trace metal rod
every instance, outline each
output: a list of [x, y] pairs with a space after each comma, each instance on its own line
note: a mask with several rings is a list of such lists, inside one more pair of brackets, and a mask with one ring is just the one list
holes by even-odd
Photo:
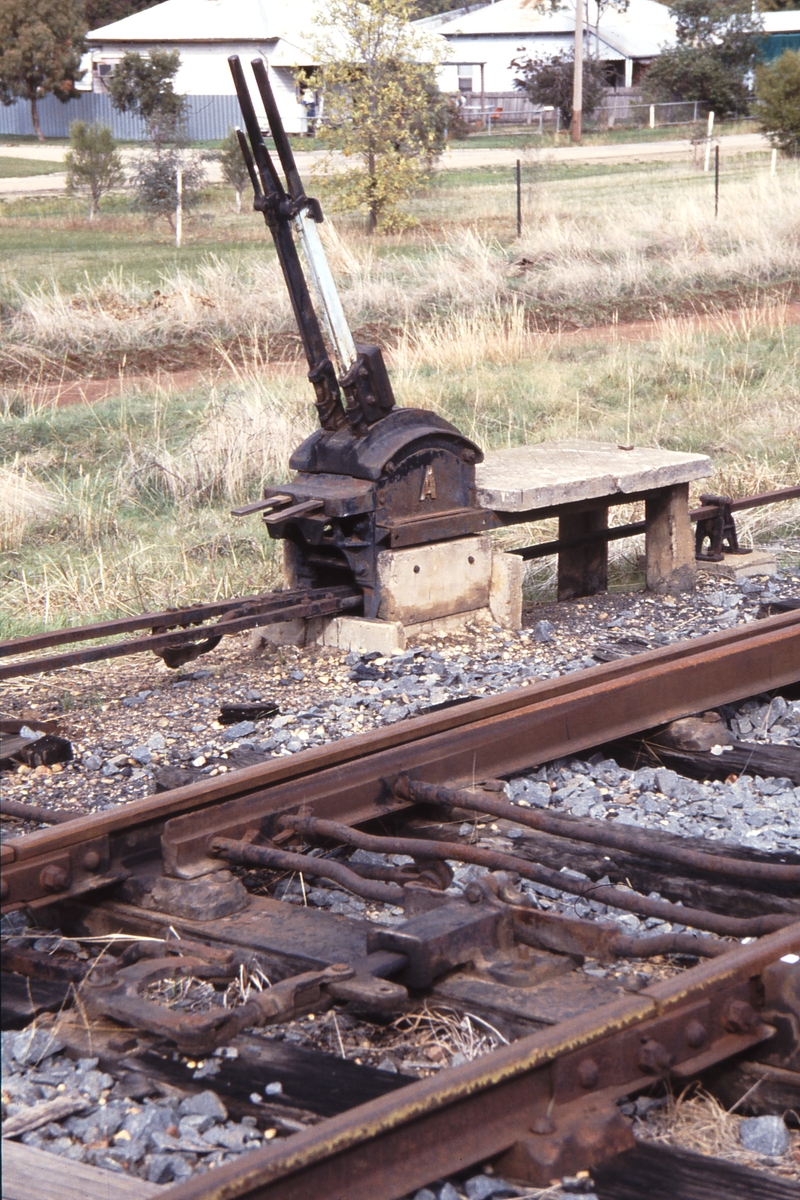
[[39, 806], [1, 798], [0, 803], [0, 815], [11, 817], [32, 822], [37, 822], [45, 824], [64, 824], [86, 814], [82, 812], [73, 813], [62, 809], [49, 809]]
[[[167, 628], [196, 626], [203, 622], [233, 609], [246, 608], [251, 611], [258, 609], [283, 608], [308, 596], [308, 590], [301, 589], [288, 592], [271, 592], [254, 596], [236, 597], [227, 600], [195, 605], [180, 609], [154, 611], [137, 616], [98, 623], [93, 625], [72, 627], [7, 640], [0, 643], [0, 657], [29, 653], [56, 645], [100, 639], [148, 628], [162, 627]], [[337, 588], [326, 588], [322, 594], [353, 594], [352, 588], [343, 585]], [[194, 629], [194, 634], [201, 636], [203, 629]]]
[[318, 818], [285, 815], [279, 822], [281, 826], [312, 837], [318, 837], [385, 854], [407, 854], [413, 857], [461, 861], [484, 866], [492, 870], [512, 871], [523, 877], [550, 887], [647, 917], [653, 917], [726, 936], [755, 937], [795, 924], [795, 915], [769, 914], [753, 918], [735, 918], [647, 897], [633, 891], [577, 879], [511, 854], [458, 843], [440, 842], [419, 838], [377, 836], [364, 833], [337, 822]]
[[477, 795], [472, 792], [429, 784], [403, 776], [396, 781], [395, 791], [400, 797], [420, 803], [429, 803], [447, 808], [460, 807], [476, 812], [482, 812], [557, 836], [638, 854], [685, 866], [702, 873], [786, 883], [800, 884], [800, 866], [753, 861], [726, 854], [714, 854], [664, 841], [659, 835], [653, 836], [649, 831], [611, 825], [607, 822], [575, 818], [517, 806], [495, 794], [484, 793]]
[[38, 672], [55, 670], [70, 666], [105, 660], [148, 651], [158, 652], [192, 644], [205, 639], [212, 639], [285, 620], [331, 615], [360, 606], [362, 602], [361, 593], [333, 597], [329, 591], [314, 599], [312, 590], [303, 601], [210, 625], [169, 632], [133, 640], [15, 663], [0, 667], [0, 680]]
[[[646, 522], [635, 522], [629, 524], [595, 531], [578, 538], [556, 540], [513, 549], [509, 551], [527, 561], [587, 545], [624, 539], [646, 532]], [[732, 502], [730, 511], [743, 511], [748, 509], [786, 501], [800, 497], [800, 485], [740, 499]], [[715, 504], [690, 510], [689, 517], [692, 522], [715, 516], [720, 509]]]
[[315, 387], [320, 423], [327, 429], [341, 428], [346, 422], [339, 388], [311, 299], [293, 238], [289, 215], [285, 211], [288, 198], [263, 139], [239, 57], [233, 54], [228, 60], [263, 192], [256, 191], [256, 207], [261, 208], [275, 246], [310, 370], [310, 377]]
[[357, 352], [324, 251], [317, 226], [321, 213], [316, 205], [313, 213], [299, 175], [291, 146], [283, 125], [264, 62], [259, 58], [252, 61], [253, 72], [264, 105], [271, 133], [286, 176], [288, 191], [297, 208], [291, 220], [303, 250], [311, 279], [329, 336], [335, 350], [340, 374], [345, 374], [356, 361]]
[[339, 884], [348, 891], [365, 899], [393, 904], [402, 903], [404, 895], [402, 886], [397, 883], [366, 879], [355, 873], [342, 863], [329, 859], [317, 858], [272, 847], [258, 846], [248, 842], [216, 836], [210, 843], [210, 852], [231, 862], [274, 869], [301, 872], [308, 876], [329, 879]]

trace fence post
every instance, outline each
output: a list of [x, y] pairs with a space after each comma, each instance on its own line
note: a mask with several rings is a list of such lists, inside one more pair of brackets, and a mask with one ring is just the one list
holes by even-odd
[[521, 186], [521, 162], [518, 158], [516, 161], [516, 215], [517, 237], [519, 240], [522, 230], [522, 209]]
[[718, 216], [719, 210], [719, 191], [720, 169], [720, 148], [718, 143], [715, 147], [715, 220]]
[[179, 164], [177, 168], [176, 181], [176, 196], [177, 200], [176, 207], [176, 248], [180, 248], [182, 243], [182, 207], [183, 177], [182, 166]]
[[655, 127], [655, 105], [651, 104], [649, 108], [649, 127], [654, 130]]
[[708, 115], [707, 130], [704, 165], [704, 172], [707, 173], [709, 169], [711, 146], [711, 140], [713, 132], [714, 122], [714, 112], [710, 111]]
[[770, 177], [773, 178], [776, 176], [777, 157], [777, 149], [773, 148], [771, 152], [771, 156]]
[[693, 123], [697, 123], [698, 113], [698, 101], [696, 100], [694, 101], [693, 116]]
[[542, 136], [543, 132], [543, 110], [540, 105], [539, 116], [539, 135]]

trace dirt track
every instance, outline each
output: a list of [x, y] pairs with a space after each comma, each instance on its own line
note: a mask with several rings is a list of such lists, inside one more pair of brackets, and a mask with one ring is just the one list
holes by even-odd
[[[175, 392], [187, 391], [201, 383], [232, 378], [235, 373], [228, 365], [208, 365], [174, 371], [160, 370], [150, 374], [127, 374], [120, 372], [110, 376], [80, 380], [39, 383], [23, 389], [28, 401], [36, 404], [63, 406], [76, 403], [97, 403], [130, 391], [157, 388]], [[623, 323], [615, 323], [574, 330], [541, 333], [541, 337], [555, 339], [564, 343], [607, 341], [642, 342], [654, 340], [667, 324], [686, 329], [716, 331], [732, 327], [740, 328], [750, 321], [758, 319], [759, 310], [740, 309], [728, 312]], [[301, 358], [295, 360], [270, 363], [267, 370], [272, 374], [304, 376], [305, 368]], [[788, 325], [800, 325], [800, 302], [784, 305], [782, 312], [783, 321]]]

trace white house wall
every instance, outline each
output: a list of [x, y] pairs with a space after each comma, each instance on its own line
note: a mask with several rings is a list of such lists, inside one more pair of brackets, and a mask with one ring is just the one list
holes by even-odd
[[[459, 90], [457, 64], [484, 63], [484, 89], [490, 93], [514, 91], [514, 79], [519, 73], [509, 65], [514, 58], [538, 57], [547, 58], [572, 51], [573, 38], [565, 34], [522, 38], [513, 36], [462, 36], [449, 38], [448, 65], [442, 67], [439, 85], [444, 92], [455, 92]], [[473, 92], [480, 92], [480, 70], [476, 64], [473, 74]], [[591, 51], [594, 52], [594, 38], [591, 38]], [[611, 57], [606, 49], [606, 53], [601, 57]], [[614, 58], [621, 57], [615, 53]]]
[[[250, 66], [252, 60], [259, 56], [269, 65], [270, 58], [276, 54], [280, 43], [268, 44], [260, 47], [253, 43], [208, 44], [188, 43], [174, 43], [164, 49], [177, 49], [180, 54], [180, 65], [175, 78], [175, 90], [180, 94], [194, 96], [234, 95], [235, 91], [227, 59], [230, 54], [238, 54], [243, 63], [257, 113], [262, 124], [266, 126], [266, 119]], [[306, 111], [297, 99], [293, 72], [288, 67], [270, 68], [269, 75], [279, 109], [287, 131], [294, 134], [306, 132]], [[91, 54], [95, 63], [115, 63], [132, 47], [128, 44], [107, 42], [97, 45]], [[286, 48], [282, 47], [281, 58], [286, 61]], [[149, 47], [136, 47], [144, 54]]]

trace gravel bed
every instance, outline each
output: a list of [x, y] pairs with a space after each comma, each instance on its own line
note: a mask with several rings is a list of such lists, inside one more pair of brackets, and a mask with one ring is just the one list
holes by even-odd
[[[408, 718], [446, 701], [489, 695], [583, 669], [602, 662], [755, 619], [760, 603], [772, 598], [800, 595], [800, 577], [787, 574], [736, 583], [701, 576], [696, 593], [674, 599], [640, 592], [609, 593], [568, 603], [537, 606], [526, 614], [526, 628], [514, 633], [494, 627], [472, 627], [456, 635], [420, 637], [420, 644], [390, 658], [342, 653], [326, 648], [261, 647], [255, 651], [246, 637], [230, 638], [192, 670], [171, 673], [155, 656], [140, 656], [8, 683], [2, 709], [10, 716], [58, 717], [63, 734], [73, 742], [75, 760], [61, 768], [23, 768], [3, 776], [4, 795], [11, 799], [86, 812], [139, 798], [153, 791], [156, 773], [169, 765], [209, 775], [222, 774], [247, 758], [282, 756]], [[224, 727], [217, 720], [221, 703], [263, 700], [279, 705], [274, 718]], [[751, 740], [764, 734], [757, 722], [749, 728], [747, 711], [738, 732]], [[34, 827], [3, 820], [1, 837]]]
[[46, 1026], [31, 1026], [24, 1030], [2, 1032], [2, 1095], [4, 1120], [25, 1112], [32, 1106], [60, 1098], [76, 1098], [75, 1114], [22, 1134], [19, 1139], [24, 1144], [72, 1159], [160, 1184], [177, 1181], [226, 1162], [286, 1132], [273, 1123], [259, 1129], [257, 1118], [244, 1116], [240, 1121], [229, 1120], [227, 1109], [215, 1092], [208, 1090], [190, 1095], [169, 1087], [171, 1094], [135, 1101], [117, 1095], [116, 1077], [100, 1069], [98, 1057], [73, 1060], [63, 1051], [63, 1045]]
[[[765, 599], [800, 595], [800, 577], [787, 575], [736, 583], [701, 577], [696, 594], [675, 599], [641, 593], [607, 594], [567, 604], [537, 605], [520, 633], [476, 626], [453, 636], [420, 638], [420, 644], [390, 658], [320, 649], [258, 648], [245, 638], [226, 639], [213, 655], [176, 676], [157, 659], [144, 656], [7, 684], [3, 707], [8, 715], [58, 717], [63, 735], [72, 739], [76, 758], [61, 769], [23, 769], [3, 775], [4, 796], [85, 813], [151, 793], [157, 772], [170, 765], [212, 775], [226, 772], [245, 756], [278, 757], [410, 717], [449, 700], [493, 694], [753, 619]], [[56, 1096], [75, 1095], [86, 1103], [80, 1112], [22, 1135], [23, 1143], [158, 1183], [175, 1182], [291, 1132], [286, 1123], [250, 1117], [232, 1121], [216, 1093], [156, 1095], [135, 1102], [115, 1095], [116, 1081], [93, 1059], [72, 1060], [42, 1029], [2, 1034], [4, 1117]], [[800, 790], [787, 779], [738, 777], [700, 783], [663, 768], [630, 770], [599, 754], [555, 762], [509, 781], [505, 794], [514, 803], [759, 849], [800, 853]], [[472, 1030], [468, 1042], [422, 1039], [400, 1029], [382, 1032], [346, 1016], [326, 1014], [263, 1031], [262, 1035], [344, 1054], [359, 1062], [420, 1077], [493, 1048]], [[756, 697], [724, 713], [734, 737], [800, 747], [800, 701]], [[294, 904], [310, 904], [343, 915], [393, 924], [404, 920], [402, 908], [363, 901], [320, 879], [304, 889], [298, 879], [259, 883], [253, 874], [249, 884]], [[546, 1190], [516, 1188], [487, 1170], [417, 1191], [415, 1200], [483, 1200], [492, 1196], [545, 1196], [554, 1200], [591, 1195], [588, 1175]], [[539, 908], [617, 922], [627, 933], [681, 931], [683, 926], [645, 918], [524, 880], [521, 888]], [[606, 966], [587, 959], [581, 970], [595, 976], [615, 976], [628, 991], [680, 967], [662, 959]], [[458, 833], [505, 850], [528, 832], [510, 822], [464, 822]], [[264, 700], [278, 704], [279, 713], [266, 720], [224, 727], [217, 720], [220, 703]], [[454, 862], [450, 894], [457, 895], [486, 869]], [[3, 820], [3, 838], [37, 826]], [[374, 861], [382, 856], [355, 851], [352, 860]], [[213, 1076], [213, 1060], [197, 1069]], [[387, 856], [395, 866], [411, 860]]]

